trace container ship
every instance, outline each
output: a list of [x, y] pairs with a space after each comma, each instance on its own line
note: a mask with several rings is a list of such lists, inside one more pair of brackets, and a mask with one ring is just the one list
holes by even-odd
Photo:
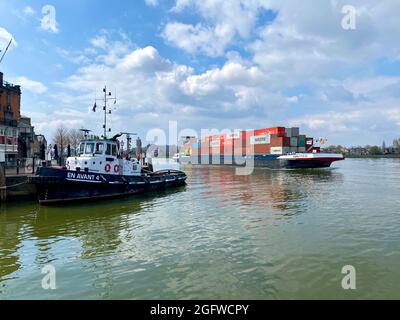
[[247, 131], [237, 131], [224, 134], [207, 136], [199, 140], [194, 138], [188, 138], [184, 146], [184, 158], [188, 159], [191, 164], [214, 165], [231, 165], [244, 166], [252, 163], [256, 167], [265, 167], [275, 169], [280, 169], [325, 168], [330, 167], [333, 162], [344, 160], [344, 156], [341, 154], [321, 152], [321, 148], [314, 145], [314, 138], [301, 134], [299, 128], [273, 127]]

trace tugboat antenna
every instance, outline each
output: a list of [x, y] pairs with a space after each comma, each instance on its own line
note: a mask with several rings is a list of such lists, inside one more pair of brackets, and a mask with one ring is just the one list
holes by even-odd
[[[113, 97], [112, 98], [112, 93], [108, 91], [106, 86], [104, 86], [103, 91], [104, 95], [104, 99], [102, 99], [101, 100], [104, 104], [103, 108], [104, 114], [104, 120], [103, 127], [104, 131], [103, 138], [106, 139], [107, 139], [107, 132], [111, 132], [111, 128], [107, 128], [107, 114], [111, 114], [112, 112], [111, 110], [107, 110], [107, 102], [110, 101], [114, 101], [114, 103], [115, 105], [117, 100], [116, 95]], [[99, 101], [100, 99], [96, 99], [94, 100]]]

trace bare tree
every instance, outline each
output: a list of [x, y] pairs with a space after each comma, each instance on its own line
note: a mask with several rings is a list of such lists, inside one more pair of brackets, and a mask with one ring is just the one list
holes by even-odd
[[60, 158], [63, 158], [64, 153], [65, 149], [70, 142], [70, 139], [68, 130], [62, 125], [61, 126], [57, 128], [55, 134], [53, 138], [53, 143], [56, 144], [57, 144]]
[[84, 139], [84, 134], [81, 130], [75, 129], [71, 129], [69, 132], [69, 142], [72, 150], [72, 154], [75, 155], [77, 154], [79, 145], [82, 139]]
[[393, 147], [395, 148], [396, 152], [400, 152], [400, 137], [399, 139], [395, 139], [393, 142]]

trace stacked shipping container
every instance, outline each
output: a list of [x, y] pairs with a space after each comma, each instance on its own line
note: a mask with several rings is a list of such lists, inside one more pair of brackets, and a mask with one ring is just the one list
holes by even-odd
[[191, 143], [192, 155], [206, 154], [215, 155], [248, 155], [283, 154], [301, 152], [312, 152], [314, 139], [300, 134], [299, 128], [272, 127], [274, 128], [265, 128], [252, 131], [238, 131], [234, 133], [208, 136], [202, 141], [196, 144]]

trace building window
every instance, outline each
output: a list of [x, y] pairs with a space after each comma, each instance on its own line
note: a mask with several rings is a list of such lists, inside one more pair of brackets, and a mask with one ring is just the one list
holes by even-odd
[[10, 109], [11, 105], [11, 95], [8, 91], [7, 93], [7, 110]]

